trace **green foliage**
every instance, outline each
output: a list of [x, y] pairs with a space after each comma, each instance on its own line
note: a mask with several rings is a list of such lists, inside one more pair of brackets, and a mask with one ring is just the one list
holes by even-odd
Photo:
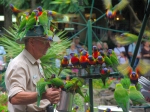
[[0, 112], [8, 112], [7, 104], [8, 100], [8, 95], [4, 93], [3, 94], [0, 90]]
[[109, 87], [114, 80], [108, 78], [106, 79], [106, 83], [105, 87], [101, 79], [94, 79], [93, 82], [93, 88], [98, 89], [109, 88]]
[[0, 0], [0, 4], [4, 5], [5, 7], [9, 7], [10, 4], [12, 4], [18, 8], [25, 9], [29, 8], [30, 6], [29, 2], [30, 4], [29, 0]]
[[85, 111], [84, 110], [83, 106], [84, 107], [83, 103], [84, 105], [83, 99], [79, 94], [75, 94], [74, 96], [73, 105], [74, 106], [78, 105], [79, 107], [78, 111], [81, 112]]
[[121, 80], [120, 82], [125, 89], [129, 89], [129, 87], [131, 83], [129, 78], [126, 77], [122, 79]]
[[86, 93], [84, 99], [85, 104], [86, 103], [90, 103], [90, 98], [88, 94], [89, 93]]
[[[66, 38], [64, 36], [65, 32], [63, 31], [61, 31], [56, 34], [56, 35], [60, 37], [61, 41], [59, 44], [57, 42], [53, 42], [51, 45], [51, 47], [48, 51], [47, 54], [42, 57], [41, 60], [42, 63], [41, 64], [44, 70], [44, 71], [46, 78], [48, 78], [52, 75], [50, 74], [58, 74], [59, 68], [56, 67], [55, 64], [54, 60], [57, 58], [63, 58], [63, 55], [58, 55], [63, 53], [62, 52], [66, 51], [66, 48], [68, 48], [71, 42]], [[4, 46], [5, 49], [7, 53], [6, 56], [8, 60], [11, 56], [13, 58], [17, 56], [24, 48], [24, 44], [19, 44], [14, 41], [16, 40], [22, 36], [23, 32], [20, 35], [20, 37], [17, 36], [18, 26], [15, 24], [13, 27], [8, 30], [5, 29], [8, 34], [4, 34], [0, 40], [1, 41], [0, 45]], [[70, 70], [64, 70], [63, 69], [62, 74], [68, 74], [69, 71], [70, 73]]]
[[[84, 10], [83, 6], [79, 6], [79, 4], [78, 0], [64, 0], [66, 1], [60, 0], [42, 0], [43, 7], [48, 10], [53, 10], [63, 14], [69, 13], [73, 13], [77, 11], [78, 10], [84, 11]], [[84, 5], [89, 5], [88, 0], [83, 0]]]
[[0, 104], [2, 105], [6, 105], [7, 104], [8, 98], [7, 94], [3, 93], [0, 93]]

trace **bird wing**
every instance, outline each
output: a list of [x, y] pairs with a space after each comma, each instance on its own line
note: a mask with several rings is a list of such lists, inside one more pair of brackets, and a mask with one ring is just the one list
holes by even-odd
[[126, 64], [121, 64], [117, 66], [117, 70], [122, 74], [125, 76], [129, 76], [130, 73], [131, 75], [132, 69], [132, 68], [129, 63], [129, 62], [124, 63]]
[[128, 45], [136, 41], [137, 41], [138, 37], [139, 36], [129, 33], [127, 34], [126, 32], [124, 36], [120, 35], [115, 35], [115, 39], [118, 44], [123, 45]]
[[120, 2], [113, 7], [113, 11], [117, 11], [115, 12], [123, 10], [129, 3], [129, 1], [127, 0], [121, 0]]
[[150, 64], [143, 60], [140, 60], [135, 70], [139, 75], [145, 75], [150, 69]]
[[110, 0], [103, 0], [104, 5], [105, 9], [111, 9], [112, 7], [112, 1]]

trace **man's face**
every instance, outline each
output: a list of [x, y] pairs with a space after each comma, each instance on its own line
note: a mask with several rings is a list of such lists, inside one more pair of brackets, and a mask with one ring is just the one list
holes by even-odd
[[45, 55], [47, 51], [50, 46], [50, 41], [43, 38], [35, 38], [34, 41], [34, 51], [39, 58], [40, 58], [44, 55]]
[[77, 38], [75, 40], [75, 44], [79, 44], [80, 40], [81, 39]]

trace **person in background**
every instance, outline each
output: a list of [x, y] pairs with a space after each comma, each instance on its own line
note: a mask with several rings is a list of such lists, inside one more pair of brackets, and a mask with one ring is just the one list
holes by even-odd
[[107, 55], [108, 49], [108, 45], [105, 41], [103, 44], [103, 49], [104, 53], [106, 53]]
[[[69, 51], [68, 55], [69, 53], [68, 58], [70, 61], [72, 60], [70, 60], [71, 58], [71, 53], [75, 53], [75, 54], [79, 55], [77, 50], [75, 46], [75, 43], [72, 42], [70, 47]], [[72, 73], [76, 75], [78, 75], [78, 69], [72, 69]], [[70, 62], [70, 63], [71, 63], [71, 62]]]
[[92, 44], [92, 46], [96, 46], [97, 42], [93, 41]]
[[[136, 46], [136, 42], [135, 42], [131, 44], [130, 44], [128, 48], [128, 52], [129, 58], [130, 63], [131, 63], [134, 52]], [[138, 63], [140, 58], [141, 58], [141, 53], [140, 55], [141, 51], [141, 47], [139, 47], [139, 48], [136, 59], [135, 60], [133, 67], [133, 69], [135, 69]]]
[[[143, 46], [141, 50], [141, 56], [142, 60], [148, 63], [150, 63], [150, 43], [148, 41], [144, 41], [143, 44]], [[147, 79], [149, 79], [150, 81], [150, 71], [148, 72], [144, 75]]]
[[73, 41], [75, 44], [75, 46], [78, 52], [78, 55], [80, 53], [80, 49], [83, 47], [78, 43], [80, 43], [80, 39], [79, 36], [76, 36], [73, 40]]
[[118, 58], [120, 64], [125, 64], [128, 60], [128, 59], [127, 55], [125, 51], [122, 51], [120, 54], [119, 60]]
[[125, 47], [124, 47], [119, 44], [116, 45], [118, 46], [114, 48], [114, 52], [115, 52], [118, 58], [119, 59], [122, 52], [125, 52]]
[[96, 45], [98, 49], [99, 50], [103, 50], [102, 43], [103, 42], [97, 42]]
[[4, 64], [6, 64], [6, 55], [5, 57], [6, 52], [3, 46], [0, 46], [0, 71], [3, 71], [5, 68]]
[[69, 54], [74, 53], [78, 55], [79, 54], [74, 42], [72, 42], [68, 51], [68, 59], [72, 58], [71, 57], [71, 55]]

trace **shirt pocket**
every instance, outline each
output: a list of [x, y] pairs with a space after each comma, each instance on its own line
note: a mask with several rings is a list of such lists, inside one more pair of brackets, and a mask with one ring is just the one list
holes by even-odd
[[35, 86], [37, 85], [37, 83], [40, 79], [41, 78], [37, 75], [35, 75], [32, 77], [32, 81]]

